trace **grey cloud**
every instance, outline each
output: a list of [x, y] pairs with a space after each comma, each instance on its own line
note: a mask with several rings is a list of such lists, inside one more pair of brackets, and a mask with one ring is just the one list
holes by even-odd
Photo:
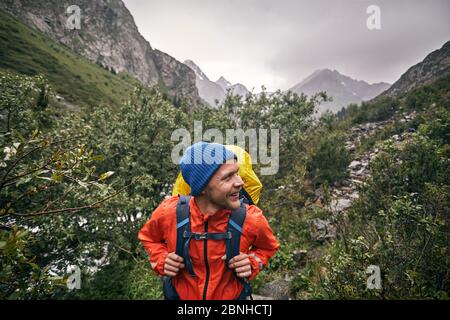
[[[433, 0], [429, 1], [413, 0], [324, 0], [310, 1], [282, 0], [278, 1], [264, 0], [230, 0], [224, 1], [192, 0], [186, 1], [178, 0], [162, 1], [124, 0], [134, 17], [140, 30], [153, 46], [172, 55], [179, 60], [192, 59], [214, 80], [221, 75], [234, 82], [241, 82], [250, 88], [266, 84], [271, 91], [277, 87], [288, 89], [317, 68], [331, 68], [353, 77], [371, 82], [387, 81], [392, 83], [410, 66], [422, 60], [427, 53], [438, 48], [450, 38], [450, 0]], [[381, 7], [381, 30], [371, 31], [366, 28], [366, 9], [371, 3]]]

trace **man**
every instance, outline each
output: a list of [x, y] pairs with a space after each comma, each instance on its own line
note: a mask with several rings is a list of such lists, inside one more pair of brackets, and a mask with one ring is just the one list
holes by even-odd
[[[257, 206], [241, 203], [239, 195], [243, 182], [239, 175], [239, 165], [235, 154], [220, 144], [200, 142], [189, 147], [179, 163], [183, 178], [190, 185], [192, 197], [188, 201], [189, 216], [188, 223], [190, 230], [183, 232], [188, 235], [187, 245], [183, 245], [183, 254], [174, 253], [179, 249], [180, 234], [179, 229], [183, 223], [177, 223], [177, 206], [181, 198], [173, 196], [163, 201], [140, 231], [138, 236], [149, 256], [152, 269], [160, 275], [169, 277], [170, 281], [165, 283], [165, 298], [194, 299], [212, 299], [219, 300], [244, 299], [248, 295], [247, 280], [253, 279], [268, 262], [278, 249], [279, 245], [262, 211]], [[227, 257], [230, 223], [240, 232], [237, 238], [233, 232], [232, 239], [240, 238], [238, 252], [234, 257]], [[242, 227], [230, 222], [231, 218], [245, 211]]]

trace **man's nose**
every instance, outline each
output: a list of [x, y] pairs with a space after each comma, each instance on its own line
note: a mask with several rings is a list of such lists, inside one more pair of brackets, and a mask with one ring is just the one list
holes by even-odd
[[236, 179], [235, 186], [237, 187], [241, 187], [245, 184], [244, 183], [241, 177], [239, 176], [237, 176], [237, 181]]

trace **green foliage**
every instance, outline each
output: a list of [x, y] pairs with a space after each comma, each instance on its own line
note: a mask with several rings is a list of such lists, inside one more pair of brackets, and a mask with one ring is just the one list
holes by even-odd
[[128, 293], [127, 298], [132, 299], [144, 299], [159, 300], [163, 299], [161, 279], [150, 269], [149, 263], [147, 259], [136, 262], [134, 267], [129, 274], [127, 285], [127, 291]]
[[[77, 143], [77, 136], [71, 132], [71, 138], [66, 138], [65, 133], [56, 129], [57, 112], [48, 107], [48, 97], [52, 93], [42, 77], [33, 78], [1, 73], [0, 82], [2, 95], [1, 102], [2, 118], [9, 122], [3, 127], [7, 130], [1, 134], [1, 147], [4, 154], [0, 163], [0, 207], [1, 237], [6, 244], [0, 250], [0, 254], [5, 272], [2, 276], [2, 285], [6, 288], [1, 294], [6, 298], [33, 298], [35, 293], [39, 296], [51, 296], [56, 288], [51, 278], [51, 258], [61, 259], [72, 252], [59, 250], [69, 248], [51, 246], [53, 236], [62, 236], [55, 241], [60, 244], [66, 241], [73, 242], [73, 234], [69, 232], [71, 223], [78, 226], [77, 220], [73, 219], [73, 212], [94, 209], [109, 198], [113, 190], [96, 170], [98, 157], [83, 144]], [[53, 215], [57, 215], [55, 221], [59, 220], [62, 229], [55, 229], [59, 223], [52, 224]], [[15, 251], [20, 259], [16, 261], [10, 257]], [[58, 214], [66, 214], [69, 219], [65, 221]], [[45, 132], [38, 130], [45, 127]]]
[[280, 249], [272, 259], [269, 264], [269, 270], [276, 272], [281, 272], [282, 270], [286, 270], [293, 269], [295, 265], [295, 263], [292, 256], [292, 253], [294, 249], [292, 245], [293, 244], [285, 243], [284, 242], [280, 244]]
[[43, 276], [40, 269], [36, 264], [33, 257], [28, 250], [28, 243], [30, 240], [29, 232], [24, 229], [20, 229], [16, 227], [12, 227], [9, 232], [2, 230], [0, 234], [0, 299], [15, 299], [23, 297], [27, 295], [31, 297], [44, 293], [48, 289], [45, 282], [45, 276]]
[[347, 169], [350, 162], [350, 156], [348, 152], [345, 148], [345, 136], [338, 132], [333, 132], [333, 133], [323, 137], [320, 141], [316, 149], [313, 153], [308, 164], [310, 174], [316, 183], [322, 183], [327, 180], [329, 184], [340, 180], [348, 176]]
[[334, 297], [328, 295], [324, 288], [326, 284], [326, 274], [328, 270], [315, 261], [307, 262], [305, 267], [295, 275], [290, 285], [290, 294], [297, 299], [307, 300], [308, 299], [329, 299]]
[[54, 116], [50, 110], [47, 110], [48, 101], [50, 93], [50, 88], [47, 81], [42, 76], [30, 77], [19, 76], [9, 73], [0, 73], [0, 88], [2, 88], [2, 93], [0, 97], [0, 116], [2, 120], [0, 131], [5, 134], [5, 139], [11, 140], [10, 135], [12, 130], [23, 136], [30, 132], [30, 128], [36, 128], [40, 126], [48, 125], [45, 116], [50, 117]]
[[[85, 298], [135, 298], [144, 297], [159, 298], [155, 277], [142, 278], [152, 271], [144, 272], [142, 260], [139, 265], [140, 249], [136, 234], [149, 214], [167, 193], [176, 175], [175, 165], [171, 161], [170, 135], [183, 118], [179, 111], [166, 102], [156, 90], [137, 89], [128, 102], [115, 112], [102, 107], [84, 114], [83, 118], [76, 114], [60, 115], [54, 111], [55, 107], [47, 97], [52, 95], [44, 79], [1, 74], [1, 107], [3, 118], [9, 121], [2, 136], [2, 148], [4, 155], [1, 160], [0, 177], [1, 214], [0, 251], [2, 264], [1, 283], [3, 298], [68, 298], [65, 283], [67, 266], [76, 265], [81, 268], [86, 286], [79, 295]], [[118, 281], [107, 283], [112, 277]], [[101, 270], [92, 275], [94, 269]], [[46, 119], [44, 114], [52, 117]]]
[[[443, 78], [434, 84], [413, 90], [401, 99], [384, 99], [365, 104], [361, 107], [352, 104], [338, 115], [338, 122], [330, 115], [324, 115], [308, 136], [304, 154], [299, 155], [299, 161], [308, 164], [308, 174], [295, 183], [277, 180], [284, 188], [267, 191], [261, 199], [270, 198], [262, 205], [279, 238], [289, 243], [292, 249], [308, 249], [308, 258], [303, 266], [289, 269], [293, 278], [290, 284], [291, 297], [302, 299], [448, 299], [449, 283], [449, 213], [449, 152], [448, 79]], [[331, 182], [341, 180], [346, 175], [333, 174], [345, 137], [342, 133], [355, 123], [384, 120], [394, 115], [393, 123], [361, 141], [358, 147], [359, 153], [375, 147], [382, 151], [370, 163], [371, 178], [359, 190], [359, 198], [353, 202], [352, 208], [338, 220], [339, 236], [333, 242], [319, 245], [309, 240], [308, 220], [317, 217], [325, 220], [331, 216], [328, 211], [309, 203], [314, 196], [305, 192], [307, 187], [321, 182], [323, 190]], [[365, 271], [370, 264], [380, 266], [382, 279], [382, 290], [367, 289], [367, 281], [369, 274]], [[403, 123], [396, 117], [396, 110], [404, 112], [416, 111], [416, 116], [411, 122]], [[394, 134], [404, 133], [411, 127], [418, 131], [407, 135], [404, 142], [397, 142], [389, 138]], [[278, 264], [287, 263], [290, 252], [285, 249], [276, 260]], [[320, 167], [330, 169], [327, 179], [319, 179]], [[275, 278], [279, 272], [270, 270], [264, 277], [268, 281]], [[290, 199], [298, 199], [299, 194], [305, 195], [304, 201], [289, 202]], [[349, 163], [343, 160], [341, 173]], [[418, 99], [418, 92], [427, 92]], [[335, 138], [340, 144], [331, 142]]]
[[407, 94], [405, 100], [405, 104], [407, 109], [412, 110], [425, 110], [429, 108], [433, 104], [440, 106], [448, 110], [450, 107], [450, 76], [446, 76], [439, 79], [433, 83], [428, 85], [420, 86], [416, 88]]
[[[412, 140], [400, 146], [391, 146], [390, 152], [382, 155], [374, 161], [371, 167], [372, 178], [350, 211], [350, 221], [344, 225], [348, 239], [344, 242], [335, 242], [333, 251], [327, 256], [326, 261], [331, 271], [329, 275], [326, 287], [330, 295], [340, 298], [441, 298], [449, 291], [448, 271], [450, 266], [448, 261], [450, 208], [448, 178], [449, 174], [448, 157], [443, 157], [441, 151], [443, 147], [438, 145], [420, 135], [416, 135]], [[369, 290], [365, 285], [365, 269], [370, 265], [379, 265], [382, 273], [382, 290]]]
[[337, 116], [342, 119], [344, 117], [350, 118], [353, 124], [358, 124], [368, 122], [383, 121], [393, 116], [400, 107], [400, 103], [398, 99], [396, 99], [389, 97], [380, 97], [368, 102], [364, 102], [359, 106], [352, 104], [338, 112]]
[[137, 299], [142, 300], [147, 299], [154, 300], [158, 300], [162, 299], [161, 279], [151, 270], [147, 259], [142, 259], [131, 262], [124, 260], [120, 260], [114, 261], [97, 272], [93, 276], [85, 275], [83, 277], [88, 279], [84, 282], [83, 281], [81, 290], [66, 293], [62, 298], [69, 299], [94, 299], [98, 300], [109, 299], [133, 300]]
[[426, 136], [440, 144], [445, 145], [450, 145], [450, 109], [436, 106], [431, 106], [424, 115], [423, 118], [421, 125], [420, 123], [419, 131], [422, 135]]

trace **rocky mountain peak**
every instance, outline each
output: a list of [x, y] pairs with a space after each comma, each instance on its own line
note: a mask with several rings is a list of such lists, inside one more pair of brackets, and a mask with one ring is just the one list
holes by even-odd
[[215, 82], [218, 84], [225, 90], [227, 90], [230, 86], [231, 88], [232, 84], [222, 76]]
[[362, 80], [356, 80], [348, 76], [342, 74], [336, 70], [326, 69], [317, 69], [310, 75], [289, 90], [298, 94], [303, 93], [309, 96], [321, 91], [326, 91], [329, 96], [333, 97], [333, 101], [322, 104], [319, 108], [319, 113], [322, 113], [327, 110], [335, 112], [351, 103], [359, 103], [362, 101], [368, 100], [376, 96], [388, 88], [389, 84], [386, 83], [370, 84]]
[[200, 78], [200, 80], [209, 80], [209, 79], [195, 62], [191, 60], [187, 60], [183, 63], [193, 70], [198, 78]]

